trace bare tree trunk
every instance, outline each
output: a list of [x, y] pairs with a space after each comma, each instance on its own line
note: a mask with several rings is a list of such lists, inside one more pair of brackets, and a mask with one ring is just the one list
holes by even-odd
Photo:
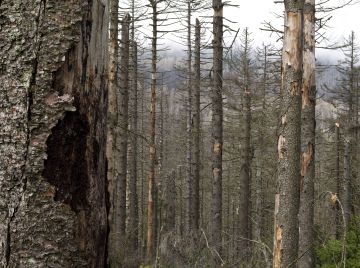
[[114, 214], [115, 188], [117, 183], [116, 156], [117, 151], [116, 146], [116, 132], [118, 120], [117, 82], [118, 74], [117, 68], [119, 51], [118, 42], [118, 0], [110, 0], [110, 27], [109, 31], [110, 35], [109, 46], [109, 63], [108, 84], [109, 86], [108, 91], [107, 134], [106, 154], [107, 160], [107, 178], [109, 198], [109, 205], [108, 218], [109, 224], [108, 247], [108, 262], [109, 264], [116, 260], [116, 249], [120, 247], [116, 243], [115, 235], [116, 231], [116, 219]]
[[130, 18], [129, 14], [126, 14], [121, 23], [122, 29], [120, 53], [121, 57], [119, 63], [120, 65], [118, 93], [118, 122], [117, 129], [118, 135], [116, 139], [117, 149], [115, 160], [118, 162], [115, 164], [117, 172], [117, 177], [115, 186], [115, 190], [113, 202], [114, 212], [113, 216], [114, 218], [114, 237], [112, 238], [116, 246], [114, 249], [114, 261], [110, 262], [111, 267], [116, 267], [120, 265], [124, 256], [125, 251], [121, 251], [119, 250], [125, 246], [126, 211], [126, 186], [127, 164], [127, 150], [128, 116], [128, 82], [129, 74], [128, 70], [129, 60], [129, 28]]
[[155, 234], [154, 226], [155, 228], [154, 217], [154, 202], [155, 180], [156, 153], [155, 135], [156, 123], [156, 87], [157, 65], [157, 0], [150, 0], [150, 4], [152, 8], [152, 52], [151, 75], [151, 97], [150, 120], [150, 172], [148, 178], [148, 201], [147, 224], [147, 247], [146, 256], [148, 263], [154, 258]]
[[[145, 190], [145, 183], [146, 185], [145, 176], [145, 169], [144, 165], [145, 157], [144, 151], [145, 152], [144, 140], [142, 137], [141, 142], [141, 162], [140, 166], [141, 176], [140, 200], [141, 214], [140, 212], [141, 218], [140, 227], [141, 233], [140, 231], [141, 251], [141, 257], [143, 258], [145, 255], [145, 236], [146, 238], [145, 229]], [[144, 75], [142, 75], [141, 78], [141, 92], [140, 90], [141, 96], [141, 135], [144, 135], [145, 131], [144, 124], [145, 124], [144, 119], [144, 110], [145, 86], [145, 82]]]
[[264, 138], [266, 131], [266, 91], [268, 84], [267, 78], [268, 74], [268, 55], [267, 46], [264, 46], [263, 54], [264, 56], [264, 62], [262, 84], [262, 89], [261, 96], [262, 100], [261, 115], [261, 123], [259, 137], [259, 161], [257, 170], [256, 175], [256, 182], [255, 211], [255, 217], [254, 236], [255, 240], [260, 241], [264, 241], [264, 227], [265, 229], [264, 220], [264, 185], [264, 172], [266, 161], [266, 149], [265, 145]]
[[129, 235], [130, 245], [131, 251], [136, 251], [138, 248], [138, 228], [139, 224], [138, 205], [137, 183], [137, 179], [138, 175], [137, 172], [138, 142], [137, 138], [138, 134], [138, 100], [137, 77], [137, 43], [132, 40], [132, 55], [131, 60], [132, 60], [130, 76], [131, 88], [130, 97], [131, 104], [130, 129], [129, 159], [129, 179], [130, 177], [129, 188], [130, 191], [129, 196], [130, 201], [129, 210]]
[[187, 135], [187, 187], [188, 197], [186, 207], [187, 207], [186, 224], [186, 228], [189, 233], [194, 229], [194, 221], [193, 190], [192, 157], [193, 157], [192, 148], [192, 112], [192, 70], [191, 66], [192, 60], [191, 32], [191, 0], [187, 0], [187, 75], [186, 73], [187, 81]]
[[301, 128], [301, 142], [302, 146], [301, 167], [300, 196], [299, 221], [299, 256], [303, 256], [299, 260], [298, 267], [311, 268], [315, 266], [314, 240], [315, 235], [314, 230], [314, 202], [315, 158], [315, 116], [316, 94], [315, 71], [315, 0], [305, 0], [304, 11], [304, 21], [303, 36], [304, 40], [303, 55], [303, 70], [302, 93], [302, 108], [301, 115], [302, 119]]
[[200, 23], [198, 19], [196, 19], [195, 32], [195, 40], [194, 63], [194, 72], [193, 95], [193, 110], [192, 121], [193, 153], [193, 163], [192, 167], [193, 181], [192, 190], [193, 196], [192, 200], [193, 204], [193, 222], [192, 220], [194, 230], [199, 230], [200, 212], [200, 201], [199, 194], [200, 188], [199, 189], [200, 179], [200, 169], [201, 165], [200, 158], [200, 97], [200, 81], [201, 77], [200, 68], [200, 34], [201, 28]]
[[[336, 171], [336, 179], [337, 195], [340, 196], [341, 191], [341, 187], [340, 168], [340, 125], [337, 121], [337, 123], [335, 123], [336, 134], [336, 163], [335, 167]], [[336, 230], [335, 235], [337, 240], [341, 240], [342, 219], [341, 214], [340, 207], [338, 203], [336, 203]]]
[[[0, 108], [0, 267], [90, 267], [104, 267], [106, 244], [107, 217], [106, 206], [106, 161], [105, 150], [106, 140], [108, 33], [100, 29], [108, 29], [108, 6], [95, 1], [83, 6], [83, 1], [13, 1], [3, 0], [1, 3], [0, 60], [1, 71]], [[88, 20], [93, 21], [91, 25], [86, 24]], [[99, 49], [95, 50], [95, 44]]]
[[251, 238], [250, 214], [251, 208], [250, 204], [251, 200], [250, 188], [251, 158], [251, 96], [250, 87], [249, 58], [248, 59], [249, 53], [248, 29], [246, 27], [244, 35], [245, 40], [244, 41], [243, 66], [242, 66], [244, 78], [244, 131], [242, 153], [241, 151], [242, 159], [242, 163], [240, 171], [240, 185], [239, 208], [239, 249], [242, 261], [246, 261], [250, 256], [251, 253], [249, 241]]
[[222, 167], [223, 133], [223, 119], [222, 96], [223, 72], [223, 47], [222, 43], [223, 39], [223, 4], [221, 0], [213, 0], [213, 8], [214, 12], [213, 19], [213, 85], [211, 93], [212, 107], [212, 175], [213, 179], [212, 194], [211, 219], [211, 239], [212, 245], [217, 252], [221, 255], [222, 241]]
[[273, 259], [273, 268], [291, 267], [295, 267], [297, 258], [298, 248], [298, 238], [299, 234], [298, 227], [300, 164], [301, 103], [302, 69], [302, 14], [304, 1], [290, 0], [285, 0], [285, 24], [284, 43], [282, 59], [282, 109], [280, 133], [278, 139], [278, 191], [276, 195], [278, 200], [278, 210], [275, 216], [275, 221]]

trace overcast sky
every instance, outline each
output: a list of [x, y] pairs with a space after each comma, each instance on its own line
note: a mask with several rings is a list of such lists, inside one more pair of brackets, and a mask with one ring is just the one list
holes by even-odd
[[[260, 28], [264, 27], [263, 24], [266, 21], [270, 22], [279, 29], [283, 31], [283, 19], [276, 16], [283, 14], [284, 5], [274, 3], [274, 0], [232, 0], [231, 3], [235, 5], [239, 5], [239, 7], [232, 7], [228, 6], [224, 8], [224, 17], [237, 23], [230, 24], [225, 21], [233, 29], [242, 31], [247, 26], [251, 32], [254, 46], [259, 46], [263, 43], [267, 44], [271, 43], [281, 47], [281, 42], [275, 42], [279, 38], [274, 33], [271, 37], [269, 32], [261, 31]], [[346, 6], [331, 13], [332, 18], [328, 23], [329, 28], [326, 31], [326, 36], [330, 42], [325, 42], [319, 45], [324, 46], [336, 43], [339, 45], [343, 43], [344, 37], [348, 37], [351, 33], [351, 31], [355, 31], [355, 35], [358, 36], [357, 41], [360, 45], [360, 3], [348, 6]], [[318, 49], [316, 51], [317, 58], [324, 59], [334, 63], [343, 57], [342, 51], [333, 51]], [[163, 41], [175, 50], [179, 49], [179, 45], [169, 40], [178, 40], [171, 34], [167, 34]], [[340, 5], [351, 0], [330, 0], [326, 7]], [[146, 27], [140, 30], [150, 35], [151, 28], [147, 22], [142, 24]], [[225, 43], [230, 44], [235, 33], [231, 35], [228, 32], [225, 36]], [[174, 54], [174, 50], [166, 52], [167, 56]], [[212, 16], [212, 10], [208, 10], [207, 15]], [[321, 17], [325, 15], [319, 13], [316, 17]], [[173, 25], [171, 28], [175, 29], [180, 26]], [[194, 14], [192, 21], [195, 20], [196, 14]], [[149, 0], [141, 0], [146, 3]], [[167, 27], [166, 30], [173, 30]], [[208, 27], [212, 27], [209, 23]]]
[[[241, 28], [248, 27], [253, 33], [253, 37], [255, 45], [261, 45], [262, 42], [269, 42], [274, 43], [277, 38], [275, 34], [271, 38], [268, 32], [260, 31], [259, 28], [263, 27], [262, 24], [265, 21], [270, 21], [282, 30], [282, 19], [277, 19], [275, 14], [282, 14], [284, 8], [284, 4], [275, 4], [273, 0], [238, 0], [232, 2], [238, 4], [239, 8], [228, 7], [224, 11], [224, 16], [226, 16], [237, 22], [236, 26]], [[359, 21], [360, 11], [360, 3], [336, 10], [331, 13], [332, 17], [329, 23], [330, 28], [326, 31], [326, 35], [329, 39], [330, 43], [335, 42], [341, 43], [344, 37], [348, 37], [353, 29], [358, 37], [358, 43], [360, 43], [360, 25]], [[327, 6], [335, 6], [348, 1], [349, 0], [331, 0]], [[318, 57], [322, 57], [330, 52], [319, 49], [315, 52], [317, 52]], [[334, 58], [339, 57], [338, 53], [331, 53]], [[321, 46], [325, 46], [327, 44], [321, 44]], [[317, 17], [321, 16], [320, 13]]]

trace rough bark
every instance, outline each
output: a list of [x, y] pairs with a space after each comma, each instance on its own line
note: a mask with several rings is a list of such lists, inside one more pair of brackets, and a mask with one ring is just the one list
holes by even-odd
[[263, 69], [262, 68], [263, 75], [262, 79], [261, 92], [262, 105], [261, 110], [261, 122], [258, 145], [260, 152], [257, 171], [256, 174], [256, 184], [255, 207], [255, 214], [254, 235], [254, 239], [258, 241], [264, 241], [264, 233], [265, 223], [264, 219], [265, 215], [264, 210], [264, 201], [265, 197], [264, 188], [264, 180], [265, 174], [264, 170], [266, 166], [266, 149], [265, 145], [264, 136], [266, 132], [266, 90], [268, 86], [268, 49], [265, 45], [263, 51], [264, 62]]
[[130, 122], [130, 132], [129, 155], [129, 159], [128, 163], [129, 167], [129, 202], [130, 200], [129, 209], [129, 223], [128, 230], [130, 247], [132, 251], [136, 251], [138, 247], [138, 230], [139, 224], [138, 205], [137, 182], [138, 173], [137, 175], [138, 141], [138, 100], [137, 77], [137, 43], [132, 40], [131, 53], [131, 63], [130, 67], [129, 80], [131, 84], [129, 96], [131, 96], [129, 100], [130, 108], [131, 109], [129, 118]]
[[109, 36], [109, 56], [108, 79], [109, 88], [108, 89], [107, 134], [106, 152], [107, 162], [107, 182], [109, 198], [108, 219], [109, 223], [108, 246], [108, 262], [109, 264], [116, 259], [116, 250], [120, 245], [116, 245], [115, 234], [115, 228], [116, 224], [114, 214], [115, 189], [117, 181], [116, 159], [117, 155], [116, 142], [116, 132], [118, 121], [117, 81], [118, 75], [117, 67], [119, 50], [118, 41], [118, 0], [110, 0], [110, 13]]
[[106, 176], [105, 161], [106, 119], [107, 34], [100, 30], [108, 27], [108, 5], [95, 1], [74, 1], [70, 2], [56, 1], [6, 1], [1, 1], [0, 38], [2, 45], [0, 49], [0, 76], [2, 81], [0, 91], [0, 171], [0, 263], [2, 267], [103, 267], [105, 258], [106, 231], [105, 180]]
[[130, 15], [126, 13], [121, 23], [121, 33], [120, 50], [119, 71], [118, 100], [118, 120], [117, 153], [118, 157], [117, 161], [118, 169], [118, 175], [116, 187], [117, 187], [118, 198], [115, 202], [114, 206], [118, 208], [114, 212], [118, 220], [119, 226], [118, 230], [121, 241], [121, 247], [123, 247], [125, 242], [126, 214], [126, 184], [127, 166], [128, 132], [128, 115], [129, 93], [129, 33]]
[[150, 120], [150, 172], [148, 178], [148, 200], [147, 223], [147, 242], [146, 253], [147, 259], [150, 263], [154, 255], [155, 236], [154, 223], [154, 202], [155, 180], [156, 153], [155, 135], [156, 123], [156, 87], [157, 65], [157, 0], [150, 0], [150, 4], [152, 9], [152, 52], [151, 75], [151, 97]]
[[302, 149], [301, 160], [300, 202], [299, 215], [299, 256], [301, 256], [298, 263], [299, 267], [310, 268], [315, 267], [314, 258], [314, 239], [315, 235], [314, 230], [314, 204], [315, 160], [315, 116], [316, 94], [315, 71], [315, 0], [305, 0], [304, 11], [304, 21], [303, 36], [304, 40], [303, 55], [303, 79], [302, 84], [301, 137], [301, 145]]
[[213, 248], [221, 255], [222, 241], [222, 168], [223, 134], [223, 119], [222, 96], [223, 72], [223, 47], [222, 43], [223, 39], [223, 4], [221, 0], [213, 0], [212, 6], [214, 11], [213, 18], [213, 83], [211, 92], [212, 110], [212, 191], [211, 216], [211, 240]]
[[278, 188], [277, 195], [279, 204], [277, 213], [275, 215], [274, 245], [273, 252], [273, 268], [288, 267], [295, 267], [297, 258], [298, 248], [298, 221], [300, 181], [300, 142], [301, 120], [301, 97], [302, 75], [302, 12], [305, 1], [289, 0], [285, 0], [285, 26], [282, 62], [282, 98], [281, 125], [278, 140]]
[[249, 60], [249, 50], [248, 29], [246, 28], [244, 32], [244, 47], [242, 63], [242, 70], [244, 85], [243, 91], [244, 101], [244, 126], [243, 130], [241, 159], [240, 180], [239, 212], [239, 246], [240, 256], [243, 262], [250, 256], [250, 246], [249, 239], [251, 239], [250, 213], [251, 209], [250, 200], [251, 200], [250, 187], [251, 159], [251, 98]]
[[200, 23], [198, 19], [196, 19], [195, 32], [194, 64], [193, 95], [193, 105], [192, 112], [193, 110], [192, 121], [192, 128], [193, 150], [193, 161], [192, 170], [193, 178], [192, 191], [193, 195], [192, 202], [193, 211], [192, 216], [193, 214], [192, 226], [194, 230], [199, 230], [200, 212], [200, 190], [199, 186], [200, 180], [200, 170], [201, 166], [200, 157], [200, 127], [201, 129], [200, 120], [200, 82], [201, 78], [200, 67], [200, 34], [201, 28]]
[[188, 197], [186, 207], [187, 212], [186, 219], [186, 228], [188, 231], [188, 235], [194, 228], [194, 217], [193, 194], [193, 186], [192, 161], [193, 156], [192, 149], [192, 122], [191, 124], [192, 118], [192, 69], [191, 65], [192, 61], [191, 31], [191, 0], [187, 0], [187, 62], [187, 71], [186, 75], [187, 81], [187, 117], [187, 164], [186, 168], [187, 174], [187, 188]]

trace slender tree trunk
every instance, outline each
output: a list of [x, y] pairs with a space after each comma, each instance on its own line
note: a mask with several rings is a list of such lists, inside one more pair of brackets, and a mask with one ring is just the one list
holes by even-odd
[[248, 29], [246, 27], [245, 32], [243, 64], [244, 86], [244, 131], [242, 153], [241, 151], [242, 159], [242, 163], [240, 173], [240, 186], [239, 209], [239, 249], [242, 261], [246, 261], [250, 256], [251, 253], [249, 239], [251, 239], [250, 213], [251, 209], [250, 179], [251, 165], [250, 167], [251, 159], [251, 99], [250, 84], [249, 61], [248, 55], [249, 55]]
[[138, 248], [139, 224], [138, 194], [137, 192], [138, 170], [138, 95], [138, 89], [137, 85], [138, 81], [137, 64], [137, 44], [135, 41], [135, 0], [131, 0], [131, 25], [130, 34], [131, 62], [129, 66], [130, 97], [131, 104], [131, 108], [129, 120], [131, 133], [129, 147], [129, 187], [129, 232], [130, 248], [132, 252], [136, 252]]
[[193, 100], [192, 130], [193, 144], [193, 161], [192, 170], [193, 178], [192, 190], [193, 196], [192, 200], [193, 214], [193, 222], [192, 220], [194, 230], [199, 230], [200, 212], [200, 200], [199, 195], [200, 187], [199, 189], [200, 179], [200, 169], [201, 165], [200, 160], [200, 99], [200, 81], [201, 77], [200, 68], [200, 34], [201, 28], [200, 23], [198, 19], [196, 19], [195, 32], [195, 39], [194, 62], [194, 67]]
[[109, 46], [109, 63], [108, 86], [108, 112], [107, 116], [108, 120], [107, 129], [107, 143], [106, 147], [107, 161], [107, 177], [109, 197], [109, 204], [110, 206], [108, 214], [109, 227], [108, 244], [108, 260], [109, 264], [115, 262], [118, 254], [116, 252], [120, 245], [117, 244], [116, 233], [117, 220], [114, 214], [115, 196], [117, 180], [116, 160], [117, 156], [116, 141], [116, 132], [118, 120], [117, 82], [118, 74], [117, 68], [119, 51], [118, 40], [118, 26], [119, 22], [118, 17], [118, 0], [110, 0], [110, 27], [109, 31], [110, 35]]
[[138, 247], [138, 228], [139, 224], [138, 205], [137, 182], [137, 172], [138, 142], [137, 138], [138, 134], [138, 100], [137, 77], [137, 43], [132, 41], [132, 55], [131, 60], [132, 60], [130, 76], [131, 87], [130, 98], [131, 103], [130, 132], [131, 130], [129, 149], [129, 179], [130, 177], [129, 188], [130, 191], [129, 196], [130, 201], [129, 210], [129, 232], [130, 247], [132, 251], [136, 251]]
[[222, 241], [222, 168], [223, 134], [223, 119], [222, 96], [223, 70], [223, 4], [221, 0], [213, 0], [213, 8], [214, 12], [213, 19], [213, 85], [211, 93], [212, 107], [212, 177], [213, 181], [212, 190], [211, 221], [211, 237], [212, 245], [217, 252], [221, 255]]
[[278, 139], [278, 190], [276, 196], [278, 203], [278, 210], [275, 215], [275, 222], [273, 256], [273, 268], [291, 267], [295, 267], [298, 254], [298, 238], [299, 234], [298, 225], [299, 202], [300, 160], [301, 106], [302, 68], [302, 13], [304, 5], [304, 1], [290, 0], [285, 0], [285, 24], [284, 43], [282, 59], [282, 108], [280, 133]]
[[315, 0], [305, 0], [304, 13], [304, 23], [303, 36], [304, 40], [303, 55], [303, 70], [302, 93], [302, 108], [301, 115], [302, 119], [301, 128], [301, 142], [302, 146], [301, 167], [300, 196], [299, 223], [299, 256], [303, 256], [299, 260], [298, 267], [311, 268], [315, 266], [314, 251], [314, 202], [315, 158], [315, 116], [316, 94], [315, 71]]
[[118, 225], [116, 227], [116, 240], [119, 239], [119, 244], [121, 248], [117, 248], [117, 255], [120, 256], [119, 250], [125, 246], [126, 211], [126, 188], [127, 166], [128, 138], [128, 113], [129, 91], [129, 31], [130, 15], [126, 13], [121, 23], [122, 29], [121, 33], [120, 52], [121, 57], [119, 62], [120, 66], [120, 74], [119, 72], [120, 79], [118, 89], [119, 87], [118, 104], [118, 134], [117, 143], [118, 153], [117, 151], [118, 159], [118, 177], [116, 187], [116, 192], [114, 202], [114, 216]]
[[152, 8], [152, 52], [151, 75], [151, 97], [150, 120], [150, 172], [148, 178], [148, 201], [147, 224], [147, 247], [146, 256], [149, 263], [153, 258], [154, 254], [155, 238], [156, 240], [154, 226], [155, 228], [154, 217], [154, 202], [155, 180], [156, 153], [155, 135], [156, 123], [156, 87], [157, 65], [157, 0], [150, 0], [150, 4]]
[[264, 46], [264, 62], [262, 84], [262, 89], [261, 96], [262, 100], [261, 117], [261, 123], [259, 137], [259, 159], [256, 177], [256, 185], [255, 208], [256, 213], [255, 216], [255, 221], [254, 236], [255, 240], [259, 241], [263, 241], [264, 235], [264, 187], [264, 172], [266, 160], [265, 158], [266, 154], [266, 149], [264, 140], [264, 136], [266, 132], [266, 91], [268, 82], [267, 79], [268, 73], [268, 69], [267, 46]]
[[[145, 236], [146, 238], [145, 231], [145, 190], [145, 186], [146, 182], [145, 177], [145, 169], [144, 165], [145, 157], [145, 151], [144, 140], [142, 137], [141, 142], [141, 162], [140, 166], [141, 174], [141, 187], [140, 191], [141, 191], [140, 201], [141, 213], [140, 212], [141, 218], [141, 233], [140, 237], [141, 245], [141, 256], [144, 257], [145, 255]], [[140, 90], [141, 96], [141, 135], [145, 136], [144, 119], [144, 115], [145, 117], [144, 110], [145, 86], [145, 82], [144, 75], [142, 75], [141, 78], [142, 79], [141, 84], [141, 92]]]
[[186, 229], [189, 231], [188, 234], [194, 229], [194, 219], [195, 215], [193, 199], [194, 198], [193, 193], [194, 180], [192, 172], [192, 164], [193, 160], [192, 145], [193, 147], [192, 140], [192, 96], [192, 65], [191, 67], [192, 59], [191, 32], [191, 0], [187, 0], [187, 75], [186, 73], [187, 79], [187, 134], [187, 187], [188, 197], [186, 207], [187, 207], [186, 224]]
[[[1, 72], [0, 103], [0, 267], [104, 267], [105, 261], [107, 222], [106, 201], [106, 140], [108, 44], [108, 32], [100, 29], [108, 29], [108, 5], [93, 1], [84, 6], [82, 1], [35, 1], [1, 0], [0, 59]], [[90, 25], [85, 21], [93, 21]]]
[[[337, 123], [335, 123], [336, 134], [336, 162], [335, 166], [336, 172], [336, 179], [337, 195], [339, 198], [341, 191], [341, 187], [340, 168], [340, 125], [337, 121]], [[337, 240], [341, 239], [342, 220], [340, 207], [338, 203], [336, 203], [336, 233], [335, 235]]]

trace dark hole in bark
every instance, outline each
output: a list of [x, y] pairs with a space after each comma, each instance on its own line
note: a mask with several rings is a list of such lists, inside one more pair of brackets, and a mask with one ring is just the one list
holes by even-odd
[[74, 212], [78, 212], [88, 206], [86, 195], [87, 190], [89, 186], [88, 173], [86, 158], [86, 147], [87, 135], [89, 131], [89, 127], [86, 118], [77, 111], [75, 112], [66, 112], [64, 119], [60, 120], [56, 126], [52, 130], [52, 132], [47, 141], [47, 158], [43, 173], [44, 178], [55, 187], [55, 193], [54, 200], [68, 204]]

